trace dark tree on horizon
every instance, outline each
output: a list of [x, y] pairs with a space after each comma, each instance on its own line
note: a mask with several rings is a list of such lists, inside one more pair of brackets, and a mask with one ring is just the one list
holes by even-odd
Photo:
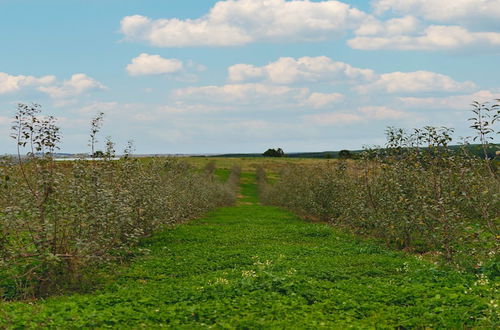
[[284, 152], [281, 148], [273, 149], [269, 148], [271, 149], [269, 149], [263, 153], [263, 156], [266, 157], [283, 157], [285, 156]]
[[346, 149], [342, 150], [338, 153], [339, 158], [344, 159], [349, 159], [353, 158], [353, 157], [352, 153], [348, 150], [344, 150]]

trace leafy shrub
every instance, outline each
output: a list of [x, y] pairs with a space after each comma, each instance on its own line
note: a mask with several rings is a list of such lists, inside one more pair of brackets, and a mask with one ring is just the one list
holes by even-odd
[[[341, 161], [314, 166], [289, 166], [283, 170], [277, 183], [273, 185], [261, 183], [261, 198], [265, 203], [283, 206], [305, 215], [309, 215], [350, 228], [360, 234], [377, 237], [392, 246], [417, 252], [438, 255], [444, 260], [471, 269], [495, 269], [498, 264], [500, 204], [500, 180], [494, 166], [494, 160], [487, 157], [483, 159], [470, 155], [465, 148], [452, 150], [448, 147], [453, 130], [446, 128], [425, 127], [408, 133], [401, 129], [389, 128], [387, 132], [387, 147], [365, 151], [361, 161]], [[492, 145], [487, 143], [490, 135], [495, 134], [492, 125], [498, 117], [497, 106], [486, 107], [476, 104], [472, 127], [476, 129], [486, 156]]]
[[354, 158], [352, 153], [348, 150], [344, 150], [346, 149], [339, 151], [338, 156], [339, 158], [344, 159], [349, 159]]
[[240, 182], [241, 171], [241, 167], [237, 165], [233, 165], [231, 169], [230, 175], [228, 179], [227, 184], [231, 186], [229, 187], [232, 187], [233, 191], [237, 191], [235, 190], [238, 189]]
[[[19, 148], [28, 147], [30, 151], [24, 159], [19, 152], [17, 161], [5, 159], [0, 162], [0, 296], [9, 299], [20, 297], [44, 296], [67, 286], [79, 286], [85, 273], [98, 266], [121, 259], [131, 253], [131, 248], [143, 238], [167, 226], [189, 219], [217, 206], [232, 204], [235, 198], [233, 186], [213, 180], [193, 169], [187, 164], [175, 158], [157, 158], [142, 160], [126, 156], [116, 161], [110, 160], [114, 153], [112, 143], [108, 140], [105, 161], [85, 160], [57, 162], [52, 158], [60, 137], [53, 117], [44, 118], [39, 116], [39, 106], [20, 105], [13, 131]], [[91, 144], [95, 143], [96, 126], [93, 122]]]

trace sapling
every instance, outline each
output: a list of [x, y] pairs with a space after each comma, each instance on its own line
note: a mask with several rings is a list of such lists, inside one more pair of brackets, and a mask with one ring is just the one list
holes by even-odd
[[95, 154], [95, 147], [98, 141], [97, 138], [97, 134], [100, 130], [102, 127], [103, 120], [104, 116], [104, 112], [99, 112], [96, 116], [92, 118], [91, 123], [89, 145], [91, 148], [91, 157], [96, 159]]

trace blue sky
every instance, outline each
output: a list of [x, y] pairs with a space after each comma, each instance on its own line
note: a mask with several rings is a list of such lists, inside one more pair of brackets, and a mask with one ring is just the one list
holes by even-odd
[[466, 121], [472, 100], [490, 101], [500, 96], [500, 0], [462, 0], [287, 1], [283, 0], [243, 0], [221, 1], [178, 0], [158, 1], [106, 0], [56, 1], [0, 0], [0, 153], [14, 152], [15, 144], [9, 137], [10, 120], [18, 102], [42, 104], [45, 113], [57, 116], [63, 133], [62, 152], [83, 152], [89, 150], [87, 144], [90, 118], [100, 111], [106, 113], [101, 138], [111, 136], [120, 151], [128, 140], [133, 138], [138, 153], [190, 153], [261, 152], [270, 147], [281, 147], [287, 152], [355, 149], [384, 142], [384, 130], [388, 125], [409, 128], [427, 125], [444, 125], [456, 128], [456, 137], [471, 135]]

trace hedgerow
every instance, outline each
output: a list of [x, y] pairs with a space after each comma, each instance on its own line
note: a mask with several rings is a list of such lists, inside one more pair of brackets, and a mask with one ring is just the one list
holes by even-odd
[[[499, 258], [500, 182], [494, 159], [483, 159], [470, 155], [465, 148], [451, 150], [448, 145], [452, 139], [452, 130], [447, 128], [426, 127], [409, 133], [401, 129], [389, 128], [387, 132], [388, 141], [385, 148], [366, 149], [361, 160], [343, 160], [311, 166], [288, 166], [280, 175], [279, 181], [272, 185], [261, 179], [261, 200], [267, 204], [283, 206], [297, 212], [349, 228], [360, 234], [375, 237], [394, 247], [433, 256], [460, 267], [499, 276]], [[490, 147], [496, 147], [489, 142], [495, 132], [492, 126], [498, 118], [498, 104], [488, 105], [475, 103], [471, 127], [475, 129], [486, 155], [491, 154]]]
[[[142, 239], [167, 226], [192, 218], [218, 206], [231, 204], [235, 201], [234, 183], [228, 184], [213, 179], [213, 174], [200, 173], [176, 158], [156, 158], [145, 160], [129, 157], [130, 147], [120, 160], [113, 160], [114, 146], [109, 139], [104, 159], [57, 162], [54, 158], [60, 139], [59, 130], [53, 117], [40, 117], [40, 107], [20, 104], [13, 128], [13, 135], [20, 149], [17, 160], [5, 158], [0, 163], [0, 298], [8, 299], [45, 296], [69, 287], [79, 288], [93, 269], [121, 260], [132, 252], [132, 247]], [[91, 142], [93, 150], [102, 117], [100, 114], [92, 123]], [[25, 146], [30, 151], [25, 157], [20, 154]]]

